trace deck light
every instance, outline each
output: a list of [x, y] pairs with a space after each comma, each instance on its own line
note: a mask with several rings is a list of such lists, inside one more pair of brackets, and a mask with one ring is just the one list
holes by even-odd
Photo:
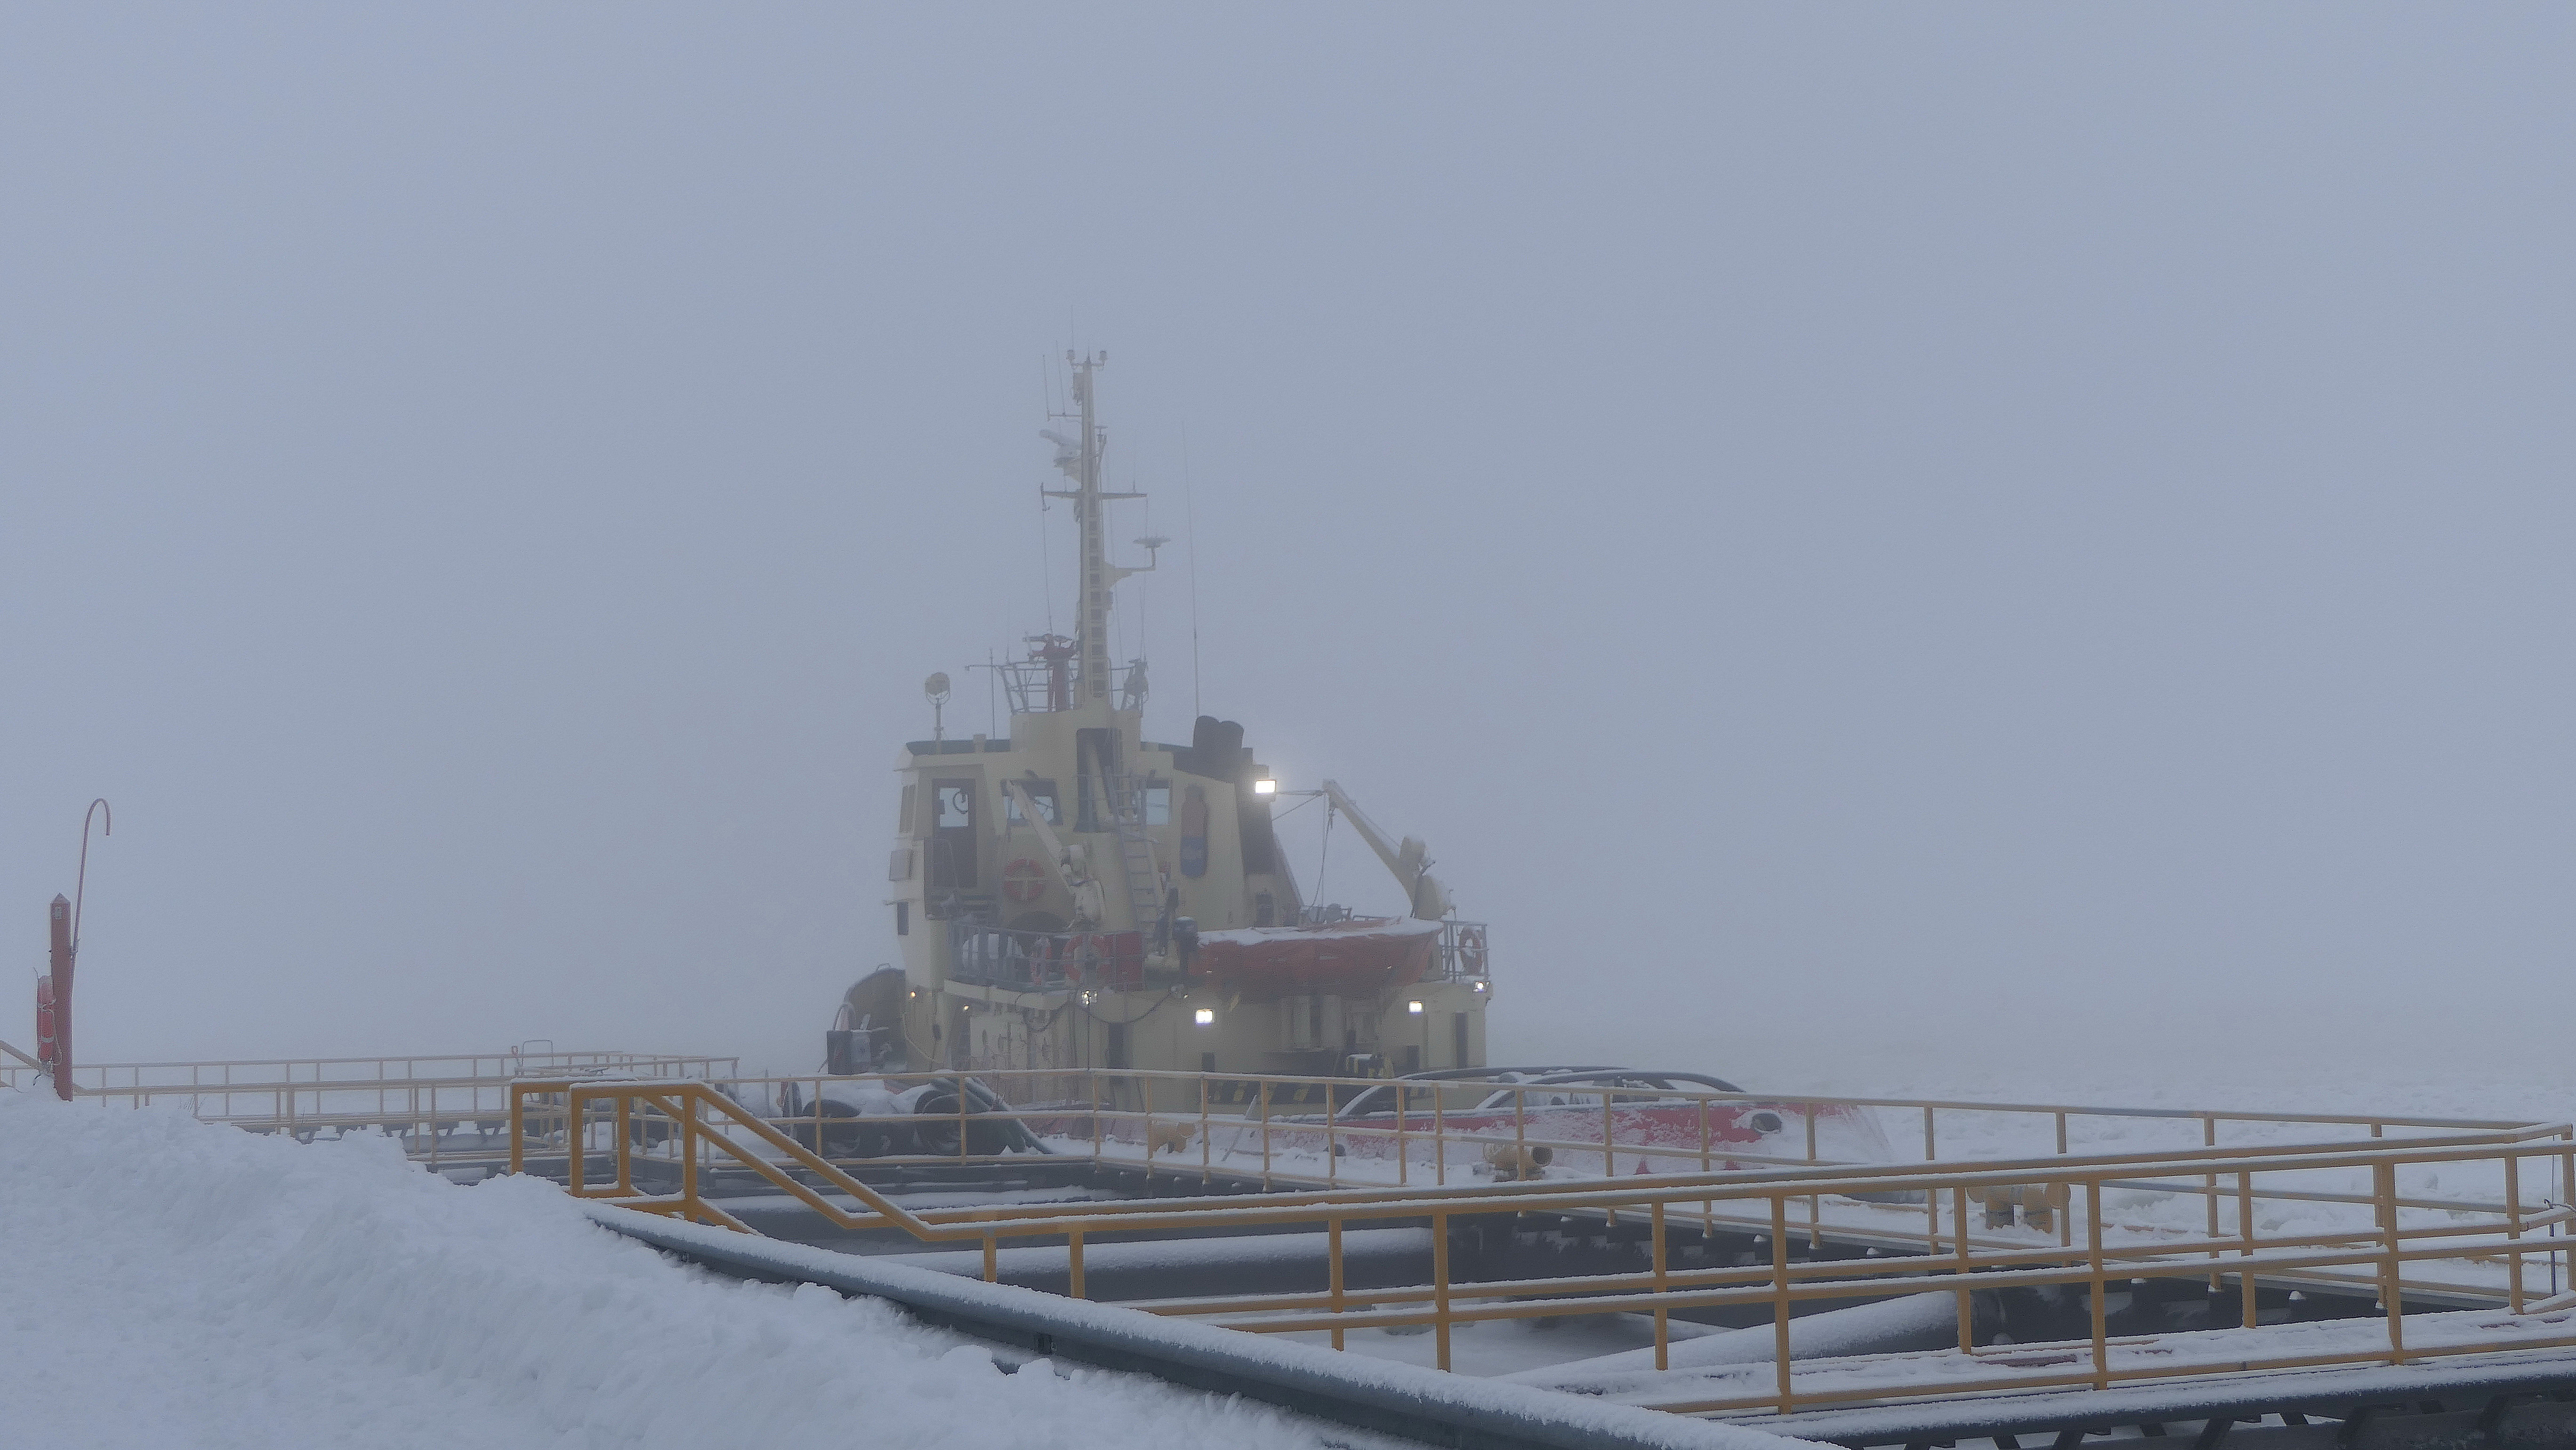
[[1264, 778], [1255, 780], [1252, 784], [1252, 790], [1255, 795], [1264, 797], [1276, 795], [1278, 789], [1278, 785], [1275, 779]]
[[1202, 1007], [1195, 1010], [1194, 1018], [1196, 1025], [1204, 1027], [1213, 1025], [1215, 1018], [1214, 1009]]
[[1418, 1016], [1424, 1013], [1424, 1003], [1419, 1000], [1410, 1000], [1407, 1004], [1407, 1010], [1409, 1014]]

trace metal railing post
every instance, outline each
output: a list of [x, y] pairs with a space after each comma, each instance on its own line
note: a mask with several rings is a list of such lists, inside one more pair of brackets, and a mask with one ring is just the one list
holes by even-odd
[[1792, 1413], [1794, 1406], [1790, 1336], [1789, 1258], [1787, 1236], [1787, 1194], [1775, 1189], [1770, 1195], [1773, 1271], [1772, 1284], [1778, 1413], [1785, 1415]]
[[1445, 1372], [1452, 1368], [1451, 1337], [1450, 1261], [1448, 1231], [1448, 1214], [1436, 1211], [1432, 1216], [1433, 1233], [1436, 1352], [1437, 1367]]
[[[1345, 1269], [1343, 1253], [1343, 1219], [1337, 1215], [1327, 1219], [1329, 1291], [1331, 1312], [1337, 1316], [1345, 1310]], [[1331, 1347], [1337, 1351], [1345, 1350], [1345, 1332], [1337, 1327], [1330, 1334]]]
[[1396, 1108], [1395, 1144], [1399, 1186], [1409, 1186], [1409, 1146], [1407, 1130], [1407, 1112], [1409, 1104], [1410, 1089], [1399, 1082], [1394, 1089]]
[[[2206, 1204], [2207, 1236], [2214, 1243], [2220, 1236], [2220, 1207], [2217, 1174], [2204, 1175]], [[2214, 1295], [2223, 1288], [2219, 1263], [2221, 1251], [2213, 1246], [2209, 1254], [2211, 1269], [2207, 1290]], [[2203, 1114], [2204, 1147], [2216, 1147], [2216, 1119], [2214, 1115]]]
[[1965, 1354], [1973, 1355], [1973, 1292], [1968, 1286], [1972, 1268], [1972, 1250], [1969, 1240], [1968, 1188], [1963, 1184], [1954, 1189], [1954, 1212], [1957, 1229], [1955, 1236], [1957, 1272], [1961, 1284], [1956, 1294], [1958, 1347]]
[[570, 1086], [566, 1094], [567, 1111], [566, 1145], [568, 1157], [568, 1188], [571, 1195], [578, 1197], [583, 1195], [586, 1163], [579, 1131], [584, 1099], [583, 1090], [578, 1086]]
[[2524, 1284], [2523, 1219], [2519, 1181], [2520, 1153], [2509, 1151], [2505, 1157], [2505, 1191], [2508, 1225], [2509, 1311], [2517, 1315], [2524, 1311], [2525, 1297]]
[[2095, 1389], [2106, 1389], [2110, 1382], [2107, 1358], [2107, 1280], [2104, 1250], [2101, 1193], [2102, 1180], [2097, 1177], [2085, 1181], [2088, 1216], [2088, 1253], [2090, 1316]]
[[1338, 1125], [1336, 1095], [1332, 1085], [1329, 1081], [1324, 1084], [1325, 1121], [1327, 1136], [1327, 1184], [1338, 1186], [1338, 1164], [1341, 1154], [1337, 1136]]
[[2238, 1202], [2239, 1232], [2243, 1242], [2241, 1256], [2246, 1262], [2240, 1267], [2241, 1321], [2244, 1328], [2259, 1328], [2259, 1303], [2257, 1281], [2251, 1262], [2258, 1248], [2250, 1170], [2238, 1173]]
[[1079, 1227], [1068, 1230], [1069, 1263], [1069, 1297], [1078, 1300], [1086, 1298], [1084, 1231]]
[[1669, 1335], [1668, 1310], [1659, 1298], [1670, 1291], [1670, 1283], [1667, 1270], [1666, 1205], [1659, 1199], [1651, 1204], [1650, 1215], [1651, 1268], [1659, 1301], [1653, 1315], [1656, 1370], [1669, 1370]]
[[2401, 1249], [2395, 1182], [2395, 1165], [2385, 1162], [2374, 1165], [2374, 1186], [2385, 1246], [2380, 1269], [2381, 1295], [2387, 1318], [2391, 1363], [2402, 1363], [2404, 1358], [2403, 1315], [2403, 1285], [2400, 1277]]
[[681, 1142], [682, 1201], [685, 1213], [703, 1213], [698, 1186], [698, 1167], [697, 1134], [700, 1089], [693, 1084], [679, 1088], [678, 1093], [682, 1109]]
[[524, 1093], [522, 1085], [514, 1080], [507, 1088], [508, 1098], [510, 1143], [509, 1148], [509, 1171], [513, 1176], [524, 1172], [524, 1138], [523, 1123]]
[[1444, 1093], [1436, 1085], [1432, 1090], [1434, 1122], [1433, 1133], [1435, 1148], [1435, 1186], [1445, 1186], [1446, 1141]]

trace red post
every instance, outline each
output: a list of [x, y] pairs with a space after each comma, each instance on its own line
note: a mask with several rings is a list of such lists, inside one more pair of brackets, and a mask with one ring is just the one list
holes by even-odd
[[53, 1078], [57, 1097], [67, 1101], [72, 1098], [72, 993], [74, 966], [72, 943], [71, 903], [59, 893], [50, 905], [50, 956], [54, 1037]]

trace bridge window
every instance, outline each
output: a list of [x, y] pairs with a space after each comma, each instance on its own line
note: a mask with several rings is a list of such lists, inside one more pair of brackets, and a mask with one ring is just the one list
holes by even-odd
[[978, 843], [975, 826], [976, 782], [970, 779], [947, 779], [932, 782], [934, 826], [927, 859], [927, 888], [935, 901], [939, 893], [975, 889]]
[[1147, 826], [1167, 825], [1171, 819], [1170, 784], [1162, 782], [1147, 783], [1143, 790], [1143, 824]]

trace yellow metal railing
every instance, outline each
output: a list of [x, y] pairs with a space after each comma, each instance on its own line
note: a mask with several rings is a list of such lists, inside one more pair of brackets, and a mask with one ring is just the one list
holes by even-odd
[[[2230, 1370], [2399, 1361], [2431, 1355], [2576, 1345], [2576, 1338], [2527, 1319], [2410, 1347], [2405, 1330], [2408, 1295], [2496, 1305], [2519, 1317], [2572, 1308], [2566, 1184], [2576, 1177], [2576, 1130], [2566, 1126], [2358, 1116], [2160, 1112], [2210, 1141], [2120, 1152], [2073, 1151], [2066, 1122], [2118, 1111], [2035, 1105], [1756, 1099], [1740, 1094], [1688, 1094], [1709, 1103], [1803, 1109], [1812, 1123], [1820, 1106], [2049, 1115], [2063, 1151], [1963, 1163], [1821, 1163], [1704, 1146], [1734, 1167], [1496, 1182], [1318, 1182], [1281, 1171], [1271, 1133], [1432, 1140], [1447, 1164], [1445, 1112], [1421, 1128], [1238, 1116], [1258, 1137], [1270, 1194], [909, 1211], [868, 1187], [821, 1149], [836, 1124], [919, 1125], [918, 1115], [770, 1118], [741, 1101], [759, 1098], [754, 1083], [557, 1081], [512, 1085], [512, 1168], [560, 1140], [577, 1195], [741, 1229], [746, 1226], [702, 1194], [701, 1167], [726, 1163], [751, 1172], [846, 1230], [896, 1230], [925, 1243], [980, 1242], [987, 1280], [1006, 1240], [1062, 1241], [1072, 1295], [1085, 1295], [1085, 1244], [1101, 1235], [1308, 1226], [1326, 1231], [1329, 1287], [1318, 1292], [1196, 1297], [1134, 1306], [1257, 1333], [1324, 1333], [1338, 1349], [1351, 1329], [1430, 1327], [1445, 1369], [1455, 1328], [1476, 1323], [1612, 1312], [1652, 1316], [1658, 1368], [1668, 1363], [1670, 1315], [1695, 1309], [1767, 1307], [1782, 1341], [1772, 1384], [1761, 1392], [1678, 1399], [1659, 1407], [1695, 1413], [1781, 1412], [1891, 1393], [1885, 1386], [1799, 1388], [1785, 1344], [1792, 1306], [1934, 1291], [1957, 1295], [1962, 1347], [1970, 1343], [1972, 1295], [1981, 1290], [2081, 1285], [2091, 1297], [2091, 1340], [1988, 1352], [1964, 1348], [1938, 1381], [1939, 1394], [2086, 1385], [2214, 1371], [2210, 1364], [2140, 1355], [2108, 1332], [2106, 1301], [2112, 1286], [2160, 1278], [2236, 1285], [2244, 1324], [2258, 1324], [2257, 1287], [2301, 1287], [2374, 1295], [2388, 1308], [2384, 1340], [2290, 1353], [2230, 1349]], [[1636, 1272], [1483, 1282], [1456, 1280], [1448, 1258], [1453, 1224], [1522, 1216], [1645, 1228], [1647, 1267]], [[1156, 1120], [1222, 1122], [1209, 1106], [1221, 1079], [1200, 1078], [1198, 1114], [1157, 1110], [1155, 1093], [1190, 1075], [1100, 1073], [1083, 1101], [1016, 1107], [1016, 1117], [1090, 1132], [1050, 1134], [1058, 1148], [1132, 1166], [1154, 1161]], [[1418, 1223], [1431, 1227], [1431, 1281], [1394, 1289], [1349, 1289], [1342, 1251], [1346, 1227]], [[1671, 1229], [1747, 1235], [1768, 1248], [1769, 1263], [1689, 1268], [1672, 1261]], [[1606, 1142], [1478, 1133], [1468, 1140], [1629, 1154], [1642, 1164], [1677, 1156], [1671, 1145], [1620, 1144], [1614, 1119]], [[2348, 1129], [2345, 1141], [2218, 1144], [2219, 1121], [2274, 1130]], [[1837, 1239], [1904, 1250], [1884, 1258], [1797, 1259], [1793, 1243]], [[2499, 1180], [2495, 1198], [2401, 1191], [2401, 1177]], [[2199, 1199], [2208, 1207], [2195, 1225], [2137, 1219], [2140, 1208]], [[634, 1171], [657, 1156], [675, 1160], [676, 1192], [642, 1192]], [[962, 1090], [954, 1159], [989, 1162], [1001, 1155], [972, 1153]], [[600, 1147], [612, 1155], [610, 1182], [589, 1183], [586, 1161]], [[2328, 1220], [2294, 1233], [2265, 1223], [2291, 1211]], [[1333, 1080], [1260, 1079], [1256, 1112], [1273, 1086]], [[1217, 1170], [1201, 1136], [1202, 1168]]]

